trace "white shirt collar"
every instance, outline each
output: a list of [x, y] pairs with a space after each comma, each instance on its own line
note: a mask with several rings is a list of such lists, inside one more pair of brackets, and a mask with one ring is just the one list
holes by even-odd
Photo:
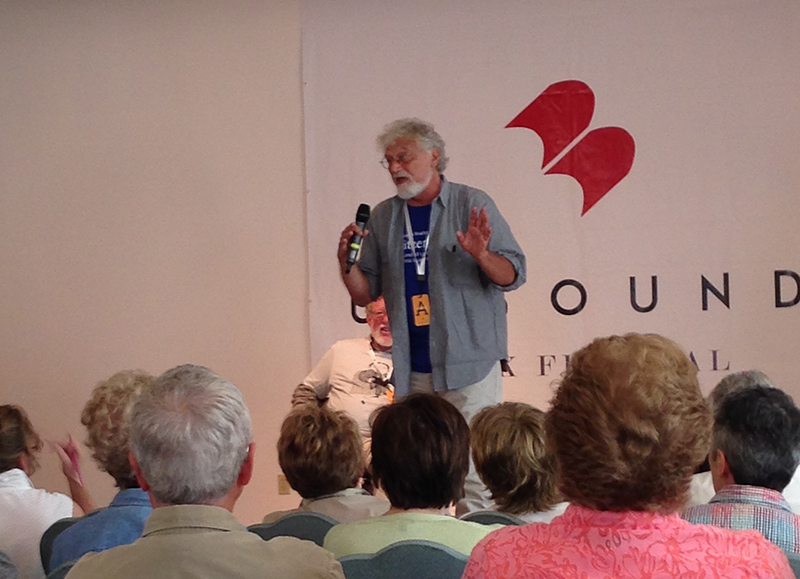
[[0, 473], [0, 488], [10, 488], [17, 489], [34, 488], [34, 487], [30, 480], [23, 470], [15, 468], [10, 470]]

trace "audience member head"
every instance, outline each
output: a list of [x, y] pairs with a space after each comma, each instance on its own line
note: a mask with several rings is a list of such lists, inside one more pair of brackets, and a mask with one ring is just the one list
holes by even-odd
[[724, 397], [731, 393], [739, 390], [743, 388], [759, 385], [774, 387], [774, 385], [771, 381], [763, 372], [756, 370], [746, 370], [728, 374], [717, 384], [708, 396], [708, 400], [712, 413], [715, 413]]
[[372, 340], [381, 350], [387, 350], [392, 347], [393, 341], [385, 302], [382, 296], [370, 303], [366, 307], [366, 318]]
[[706, 455], [711, 429], [711, 416], [698, 384], [696, 367], [677, 344], [659, 335], [628, 334], [597, 339], [572, 355], [546, 420], [548, 442], [556, 455], [560, 478], [560, 489], [565, 498], [573, 503], [596, 510], [673, 512], [682, 507], [687, 498], [691, 474]]
[[38, 467], [37, 455], [41, 451], [43, 444], [41, 439], [34, 429], [27, 415], [23, 409], [14, 405], [1, 405], [0, 410], [0, 472], [5, 472], [12, 469], [19, 468], [29, 475], [33, 474]]
[[88, 436], [86, 443], [99, 467], [113, 477], [117, 487], [121, 489], [136, 488], [138, 484], [129, 461], [130, 445], [130, 411], [135, 400], [142, 390], [150, 385], [154, 379], [151, 375], [139, 370], [120, 371], [95, 387], [89, 400], [84, 407], [81, 417], [81, 422], [87, 429]]
[[291, 487], [304, 498], [316, 498], [356, 486], [364, 468], [363, 444], [357, 423], [343, 411], [333, 411], [324, 406], [302, 405], [293, 410], [283, 422], [278, 443], [279, 464]]
[[499, 405], [485, 408], [475, 415], [471, 422], [470, 433], [473, 460], [479, 476], [489, 490], [500, 511], [512, 514], [522, 514], [549, 510], [561, 499], [557, 490], [555, 471], [555, 459], [545, 446], [545, 414], [532, 406], [517, 402], [507, 402]]
[[737, 389], [725, 396], [721, 401], [715, 412], [710, 462], [716, 491], [729, 484], [749, 485], [769, 488], [781, 492], [792, 478], [800, 460], [800, 411], [789, 396], [779, 389], [764, 384]]
[[144, 389], [132, 408], [130, 425], [131, 447], [139, 482], [161, 505], [176, 504], [217, 504], [232, 497], [235, 502], [252, 473], [252, 447], [253, 433], [250, 415], [240, 391], [231, 383], [203, 366], [184, 365], [169, 370], [157, 378], [150, 388]]
[[414, 394], [396, 403], [379, 408], [372, 416], [372, 473], [377, 486], [383, 489], [393, 507], [402, 509], [423, 508], [442, 508], [461, 499], [464, 492], [463, 486], [469, 466], [469, 429], [464, 418], [452, 404], [436, 396], [425, 394]]

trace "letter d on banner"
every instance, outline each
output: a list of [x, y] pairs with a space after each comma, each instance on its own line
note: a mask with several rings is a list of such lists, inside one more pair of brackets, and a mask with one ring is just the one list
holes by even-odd
[[[775, 308], [782, 308], [794, 306], [800, 302], [800, 276], [792, 270], [777, 270], [774, 272], [775, 304]], [[793, 299], [789, 301], [782, 300], [781, 285], [781, 277], [790, 277], [794, 280], [795, 286], [795, 295]]]

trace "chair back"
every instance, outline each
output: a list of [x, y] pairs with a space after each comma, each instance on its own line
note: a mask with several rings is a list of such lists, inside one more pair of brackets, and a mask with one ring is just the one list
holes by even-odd
[[287, 514], [273, 523], [262, 523], [249, 526], [248, 530], [258, 535], [264, 540], [268, 540], [278, 536], [290, 536], [311, 541], [322, 547], [326, 535], [333, 526], [339, 524], [336, 520], [324, 514], [307, 511]]
[[800, 554], [785, 552], [785, 556], [786, 555], [790, 564], [791, 568], [794, 573], [796, 578], [800, 579]]
[[48, 573], [46, 579], [64, 579], [70, 571], [77, 561], [70, 561], [64, 563], [52, 571]]
[[346, 579], [460, 579], [466, 566], [468, 556], [447, 546], [430, 541], [413, 539], [398, 542], [388, 546], [374, 554], [359, 554], [345, 556], [339, 559]]
[[58, 535], [83, 517], [73, 517], [61, 519], [52, 524], [44, 533], [40, 541], [40, 557], [45, 574], [49, 574], [50, 570], [50, 561], [52, 554], [54, 542]]
[[494, 524], [521, 526], [525, 524], [524, 521], [512, 515], [496, 511], [487, 511], [475, 511], [467, 513], [461, 516], [459, 520], [474, 522], [486, 525], [496, 525]]

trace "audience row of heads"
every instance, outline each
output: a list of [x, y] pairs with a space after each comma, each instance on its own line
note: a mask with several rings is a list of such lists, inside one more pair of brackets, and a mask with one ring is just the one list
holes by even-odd
[[[547, 510], [560, 500], [556, 487], [554, 458], [544, 447], [544, 413], [526, 404], [508, 403], [485, 409], [474, 417], [471, 430], [461, 413], [452, 404], [436, 396], [416, 394], [379, 409], [372, 416], [372, 458], [369, 466], [372, 479], [386, 494], [393, 507], [401, 509], [441, 509], [463, 498], [463, 486], [469, 467], [470, 447], [478, 471], [501, 510], [514, 514]], [[284, 419], [278, 443], [279, 463], [289, 483], [303, 498], [312, 499], [332, 494], [356, 486], [366, 467], [360, 433], [355, 421], [343, 412], [309, 404], [295, 409]]]
[[[705, 400], [701, 393], [695, 365], [678, 345], [662, 336], [633, 334], [598, 339], [573, 355], [546, 414], [526, 404], [509, 402], [482, 410], [473, 419], [470, 428], [452, 405], [435, 396], [415, 395], [376, 411], [373, 418], [371, 474], [397, 508], [428, 508], [444, 506], [461, 499], [470, 446], [476, 469], [501, 511], [518, 515], [548, 510], [562, 499], [594, 510], [676, 512], [687, 502], [692, 474], [708, 456], [721, 486], [737, 483], [782, 490], [792, 478], [800, 457], [800, 412], [790, 397], [757, 370], [728, 375]], [[345, 414], [311, 406], [298, 408], [285, 419], [279, 443], [280, 464], [291, 485], [305, 498], [314, 498], [353, 486], [364, 466], [357, 427]]]
[[[707, 456], [722, 482], [756, 485], [781, 491], [792, 477], [800, 458], [800, 412], [790, 398], [759, 372], [734, 373], [721, 382], [706, 401], [700, 391], [696, 367], [677, 344], [659, 335], [630, 334], [597, 339], [572, 356], [546, 414], [523, 403], [505, 403], [477, 413], [470, 427], [453, 405], [433, 395], [413, 395], [377, 410], [373, 416], [371, 475], [395, 508], [442, 508], [461, 499], [471, 451], [477, 470], [501, 510], [513, 514], [544, 511], [563, 499], [594, 510], [675, 512], [687, 502], [690, 477]], [[239, 389], [207, 368], [185, 365], [153, 378], [142, 372], [122, 372], [96, 387], [81, 419], [88, 431], [87, 445], [100, 468], [111, 475], [120, 489], [142, 486], [161, 504], [216, 504], [249, 480], [253, 457], [253, 431], [250, 415]], [[279, 463], [291, 486], [304, 498], [316, 498], [355, 486], [366, 466], [359, 428], [347, 414], [314, 405], [296, 407], [284, 420], [278, 444]], [[12, 405], [0, 407], [0, 472], [18, 467], [32, 474], [42, 442], [22, 410]]]
[[[398, 402], [380, 408], [372, 415], [371, 475], [374, 483], [384, 491], [393, 506], [404, 509], [419, 508], [442, 508], [462, 498], [464, 481], [469, 467], [469, 429], [463, 417], [453, 405], [437, 397], [428, 395], [412, 395]], [[355, 421], [344, 412], [308, 404], [296, 408], [284, 419], [278, 443], [279, 463], [290, 485], [304, 498], [317, 498], [356, 486], [366, 467], [360, 431]]]

